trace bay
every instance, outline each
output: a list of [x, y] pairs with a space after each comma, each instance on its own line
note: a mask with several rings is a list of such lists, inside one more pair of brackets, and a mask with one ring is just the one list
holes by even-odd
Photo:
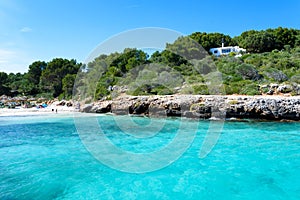
[[[116, 170], [96, 159], [85, 146], [82, 141], [72, 115], [33, 116], [0, 117], [0, 199], [300, 199], [300, 123], [294, 122], [225, 122], [221, 133], [216, 144], [205, 158], [199, 158], [199, 152], [209, 129], [210, 121], [199, 121], [175, 118], [171, 119], [154, 119], [139, 117], [95, 115], [105, 135], [112, 143], [125, 151], [138, 153], [142, 154], [159, 150], [173, 141], [182, 124], [189, 124], [183, 128], [186, 134], [193, 131], [188, 127], [197, 127], [195, 136], [182, 156], [164, 168], [145, 173], [128, 173]], [[141, 129], [135, 132], [136, 127], [126, 122], [129, 120]], [[85, 120], [84, 114], [81, 120]], [[142, 135], [146, 137], [135, 137]], [[156, 135], [151, 135], [154, 131]]]

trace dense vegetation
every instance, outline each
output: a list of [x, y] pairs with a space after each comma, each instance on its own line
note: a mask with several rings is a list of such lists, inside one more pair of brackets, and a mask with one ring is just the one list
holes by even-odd
[[[253, 30], [244, 32], [239, 36], [232, 38], [227, 35], [216, 33], [195, 32], [188, 36], [179, 38], [172, 44], [167, 44], [166, 49], [160, 52], [154, 52], [151, 57], [141, 50], [133, 49], [126, 49], [121, 53], [113, 53], [109, 55], [101, 55], [86, 65], [82, 65], [74, 60], [56, 58], [49, 62], [37, 61], [30, 65], [27, 73], [8, 74], [0, 71], [0, 95], [5, 94], [11, 96], [23, 95], [32, 96], [41, 96], [49, 98], [57, 97], [66, 99], [71, 98], [74, 83], [77, 75], [76, 92], [83, 91], [97, 99], [110, 97], [117, 92], [125, 92], [132, 95], [153, 94], [171, 94], [175, 93], [194, 94], [210, 94], [209, 84], [213, 84], [209, 80], [221, 80], [227, 94], [245, 94], [252, 95], [270, 92], [269, 84], [273, 83], [289, 85], [286, 91], [296, 95], [300, 94], [300, 30], [284, 28], [280, 28], [259, 31]], [[211, 48], [221, 46], [222, 41], [228, 46], [237, 45], [247, 49], [247, 53], [238, 58], [233, 54], [221, 57], [208, 56], [205, 52]], [[218, 71], [222, 73], [219, 77]], [[203, 48], [199, 48], [199, 43]]]
[[47, 63], [43, 61], [37, 61], [32, 63], [29, 67], [28, 72], [23, 74], [19, 73], [13, 74], [14, 73], [7, 74], [4, 72], [0, 72], [0, 95], [5, 94], [10, 96], [23, 95], [43, 97], [50, 98], [57, 97], [66, 98], [71, 98], [74, 81], [77, 73], [81, 65], [74, 60], [70, 60], [59, 58], [57, 58]]

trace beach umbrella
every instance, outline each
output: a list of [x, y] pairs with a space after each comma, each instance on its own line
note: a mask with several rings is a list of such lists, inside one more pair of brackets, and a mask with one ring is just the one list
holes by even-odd
[[26, 101], [27, 98], [21, 97], [15, 97], [14, 96], [13, 101], [19, 102]]
[[4, 95], [3, 94], [0, 98], [0, 100], [7, 100], [8, 98], [8, 96]]
[[5, 104], [9, 102], [8, 99], [5, 99], [1, 100], [1, 102]]
[[39, 99], [38, 97], [38, 102], [46, 101], [48, 99], [41, 97]]
[[27, 99], [27, 101], [36, 101], [36, 98], [32, 98], [34, 97]]
[[14, 102], [19, 101], [19, 97], [14, 97], [9, 100], [12, 102]]
[[6, 102], [10, 102], [14, 101], [13, 98], [9, 97], [6, 99], [5, 98]]

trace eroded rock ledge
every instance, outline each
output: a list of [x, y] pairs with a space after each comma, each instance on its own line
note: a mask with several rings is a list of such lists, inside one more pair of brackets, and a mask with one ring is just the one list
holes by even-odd
[[204, 119], [215, 118], [222, 118], [255, 119], [280, 120], [291, 120], [300, 121], [300, 96], [289, 97], [281, 96], [235, 96], [195, 95], [167, 95], [165, 96], [122, 96], [112, 100], [99, 101], [95, 103], [84, 106], [81, 111], [95, 113], [112, 113], [120, 115], [132, 114], [136, 115], [157, 116], [181, 116], [191, 118], [200, 118]]

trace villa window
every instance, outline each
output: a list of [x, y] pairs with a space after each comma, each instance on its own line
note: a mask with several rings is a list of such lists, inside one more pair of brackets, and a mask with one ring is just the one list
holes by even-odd
[[232, 52], [231, 51], [231, 49], [222, 49], [222, 53], [224, 54]]

